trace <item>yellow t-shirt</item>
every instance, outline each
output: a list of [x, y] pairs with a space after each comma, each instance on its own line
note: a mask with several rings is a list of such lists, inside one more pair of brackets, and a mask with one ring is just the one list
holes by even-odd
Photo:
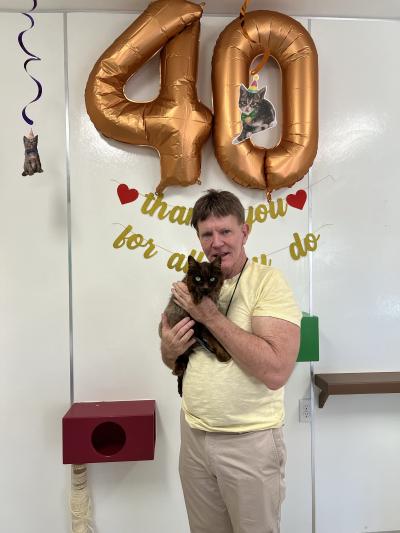
[[[219, 362], [214, 355], [199, 347], [190, 356], [188, 366], [184, 375], [182, 407], [187, 422], [192, 428], [215, 432], [242, 432], [263, 430], [282, 426], [284, 419], [284, 391], [283, 387], [275, 391], [269, 389], [260, 381], [244, 372], [232, 359], [226, 363]], [[244, 269], [228, 312], [228, 318], [244, 330], [251, 332], [251, 316], [265, 316], [278, 318], [300, 325], [301, 313], [295, 301], [291, 290], [279, 270], [249, 261]], [[239, 275], [225, 281], [220, 295], [219, 304], [221, 311], [225, 312]]]

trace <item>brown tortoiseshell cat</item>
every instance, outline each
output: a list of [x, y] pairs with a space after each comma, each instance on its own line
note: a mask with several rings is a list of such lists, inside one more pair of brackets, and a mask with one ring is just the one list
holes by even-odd
[[[208, 296], [217, 304], [220, 291], [224, 280], [221, 268], [221, 258], [218, 257], [210, 263], [204, 262], [197, 262], [192, 256], [188, 256], [188, 272], [182, 281], [186, 282], [189, 291], [195, 304], [199, 304], [204, 296]], [[190, 354], [194, 347], [201, 345], [210, 351], [214, 353], [217, 359], [222, 362], [228, 361], [231, 357], [205, 326], [200, 323], [196, 323], [194, 327], [194, 336], [197, 342], [193, 345], [183, 354], [177, 358], [173, 372], [178, 378], [178, 392], [181, 397], [182, 393], [183, 376], [187, 367]], [[189, 314], [174, 301], [172, 296], [164, 312], [166, 316], [169, 326], [172, 327]], [[161, 326], [158, 331], [161, 333]]]

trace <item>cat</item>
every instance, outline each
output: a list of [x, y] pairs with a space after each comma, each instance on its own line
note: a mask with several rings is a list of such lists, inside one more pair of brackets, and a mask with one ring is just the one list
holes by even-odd
[[23, 138], [25, 149], [24, 170], [22, 176], [30, 175], [30, 176], [37, 172], [39, 173], [43, 172], [39, 155], [37, 148], [38, 140], [38, 135], [34, 136], [24, 137]]
[[[210, 297], [213, 302], [217, 304], [219, 295], [224, 279], [221, 267], [221, 257], [218, 257], [210, 263], [204, 262], [197, 262], [192, 256], [188, 256], [188, 272], [182, 281], [186, 283], [190, 294], [195, 304], [199, 304], [204, 296]], [[201, 323], [194, 324], [194, 336], [197, 342], [193, 345], [184, 353], [177, 358], [174, 366], [173, 373], [178, 379], [178, 392], [181, 397], [182, 395], [183, 376], [187, 367], [190, 354], [194, 347], [201, 345], [215, 354], [216, 358], [221, 362], [227, 362], [232, 358], [223, 347]], [[187, 312], [175, 302], [172, 295], [164, 312], [166, 316], [169, 326], [172, 327], [184, 318], [188, 316]], [[159, 332], [161, 337], [161, 325], [160, 323]]]
[[272, 127], [276, 125], [276, 114], [274, 106], [268, 100], [264, 99], [266, 87], [260, 89], [255, 91], [248, 90], [242, 83], [240, 87], [239, 106], [241, 112], [242, 130], [238, 136], [233, 139], [232, 144], [238, 144], [248, 139], [253, 134]]

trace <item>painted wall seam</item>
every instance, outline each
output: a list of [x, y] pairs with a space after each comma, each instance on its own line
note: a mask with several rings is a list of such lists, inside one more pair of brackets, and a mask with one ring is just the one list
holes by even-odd
[[63, 17], [64, 47], [64, 76], [65, 98], [66, 156], [66, 173], [67, 195], [67, 226], [68, 248], [68, 283], [69, 305], [69, 341], [70, 363], [70, 403], [74, 403], [74, 346], [73, 323], [73, 309], [72, 286], [72, 246], [71, 201], [70, 172], [70, 134], [69, 111], [69, 88], [68, 65], [68, 22], [67, 20], [68, 14], [64, 12]]
[[[312, 533], [316, 533], [316, 509], [315, 486], [315, 412], [314, 378], [314, 363], [310, 361], [310, 397], [311, 411], [310, 432], [311, 448], [310, 452], [311, 458], [311, 502]], [[308, 173], [308, 232], [313, 233], [312, 200], [312, 166]], [[309, 269], [309, 312], [311, 316], [313, 312], [313, 253], [308, 253]], [[312, 19], [308, 18], [307, 28], [310, 35], [312, 36]]]

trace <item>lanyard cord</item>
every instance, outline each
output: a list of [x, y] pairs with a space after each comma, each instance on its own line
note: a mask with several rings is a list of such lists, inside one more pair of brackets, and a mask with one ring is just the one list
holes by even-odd
[[[229, 302], [225, 313], [225, 316], [227, 316], [231, 303], [242, 274], [247, 263], [248, 259], [246, 257], [246, 260], [241, 270], [237, 280], [233, 291]], [[197, 342], [201, 346], [206, 350], [212, 353], [214, 353], [210, 347], [207, 341], [199, 336], [201, 335], [197, 335], [193, 338], [195, 338]]]
[[228, 304], [227, 308], [225, 312], [225, 316], [227, 316], [234, 295], [240, 280], [242, 274], [247, 263], [248, 259], [247, 257], [246, 260], [241, 270], [237, 280], [235, 286]]

